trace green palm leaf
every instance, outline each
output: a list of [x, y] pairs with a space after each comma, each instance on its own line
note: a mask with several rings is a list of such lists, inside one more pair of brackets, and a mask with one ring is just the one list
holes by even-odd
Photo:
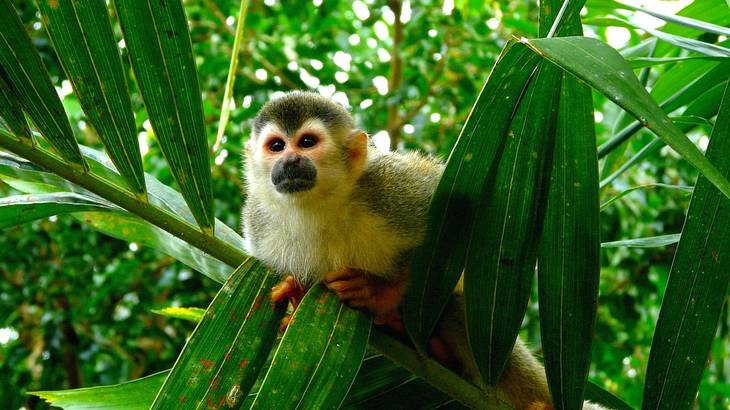
[[172, 172], [198, 224], [205, 230], [211, 230], [214, 222], [210, 162], [204, 124], [201, 97], [187, 23], [182, 4], [179, 0], [163, 1], [114, 0], [131, 58], [132, 66], [155, 133]]
[[38, 4], [45, 24], [57, 54], [89, 121], [96, 129], [110, 157], [134, 193], [141, 194], [145, 193], [145, 185], [135, 123], [129, 94], [117, 46], [107, 12], [106, 4], [101, 0], [40, 0]]

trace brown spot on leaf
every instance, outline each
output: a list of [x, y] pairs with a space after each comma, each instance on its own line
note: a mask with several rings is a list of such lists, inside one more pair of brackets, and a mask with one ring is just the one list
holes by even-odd
[[207, 370], [211, 370], [210, 369], [213, 365], [213, 361], [209, 359], [204, 359], [200, 358], [199, 361], [203, 367]]
[[719, 262], [719, 255], [717, 251], [716, 250], [712, 250], [711, 253], [712, 256], [715, 261], [715, 262]]
[[245, 368], [248, 365], [249, 361], [248, 359], [243, 359], [238, 362], [238, 368], [241, 369]]

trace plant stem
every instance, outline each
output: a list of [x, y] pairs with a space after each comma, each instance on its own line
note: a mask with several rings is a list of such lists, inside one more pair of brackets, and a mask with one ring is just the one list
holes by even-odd
[[73, 167], [40, 147], [33, 147], [17, 140], [4, 130], [0, 130], [0, 146], [15, 154], [92, 192], [151, 223], [231, 266], [237, 267], [248, 257], [243, 251], [213, 236], [203, 232], [191, 224], [137, 197], [131, 193], [89, 172], [84, 172], [80, 167]]
[[421, 377], [430, 384], [469, 407], [475, 409], [508, 409], [512, 408], [497, 393], [495, 388], [487, 387], [483, 390], [467, 382], [434, 360], [420, 355], [414, 350], [406, 346], [402, 343], [389, 336], [381, 330], [374, 328], [370, 337], [370, 345], [394, 362]]

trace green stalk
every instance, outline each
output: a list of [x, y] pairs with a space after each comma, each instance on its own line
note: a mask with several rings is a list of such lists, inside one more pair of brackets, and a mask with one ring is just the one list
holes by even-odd
[[389, 359], [422, 378], [427, 382], [472, 409], [512, 409], [498, 393], [495, 388], [487, 387], [483, 390], [467, 382], [435, 361], [419, 355], [415, 351], [389, 336], [381, 330], [374, 328], [370, 337], [370, 345]]
[[242, 0], [239, 11], [238, 20], [230, 63], [224, 94], [216, 139], [213, 148], [213, 152], [217, 152], [220, 147], [225, 130], [229, 119], [230, 111], [230, 101], [236, 75], [240, 52], [240, 47], [243, 36], [248, 5], [248, 0]]
[[140, 199], [130, 192], [91, 173], [84, 172], [80, 168], [71, 166], [49, 152], [39, 147], [33, 147], [18, 140], [4, 130], [0, 130], [0, 146], [15, 154], [92, 192], [151, 223], [233, 267], [238, 266], [248, 257], [243, 251], [211, 235], [204, 233], [196, 227], [187, 222], [180, 219], [166, 211]]

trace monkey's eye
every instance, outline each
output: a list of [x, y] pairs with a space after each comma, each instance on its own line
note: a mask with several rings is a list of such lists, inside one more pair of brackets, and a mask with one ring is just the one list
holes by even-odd
[[285, 143], [283, 139], [279, 138], [275, 138], [270, 141], [268, 147], [270, 151], [275, 152], [279, 152], [284, 150], [286, 144]]
[[317, 144], [318, 140], [316, 136], [312, 134], [304, 134], [299, 140], [298, 144], [300, 148], [310, 148]]

